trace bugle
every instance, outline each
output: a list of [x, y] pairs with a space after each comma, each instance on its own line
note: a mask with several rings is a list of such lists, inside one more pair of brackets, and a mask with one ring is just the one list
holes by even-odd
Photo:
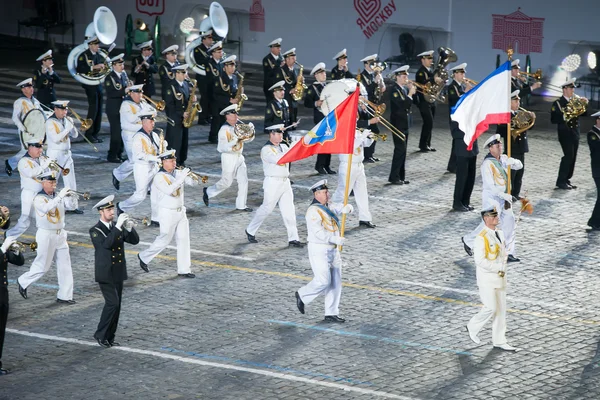
[[370, 102], [362, 100], [359, 100], [359, 103], [364, 107], [366, 111], [370, 116], [375, 118], [379, 118], [381, 124], [386, 128], [393, 134], [402, 140], [405, 141], [406, 138], [403, 132], [402, 132], [382, 116], [369, 104]]
[[90, 192], [80, 192], [72, 190], [70, 190], [68, 195], [73, 195], [78, 197], [82, 197], [86, 201], [90, 199], [91, 195]]
[[152, 104], [158, 111], [164, 111], [164, 110], [166, 106], [166, 102], [163, 100], [158, 101], [158, 102], [153, 100], [148, 96], [144, 94], [142, 94], [143, 98], [148, 102]]
[[[203, 176], [191, 171], [190, 169], [190, 171], [188, 174], [189, 177], [198, 183], [207, 183], [208, 181], [208, 176]], [[180, 166], [175, 169], [179, 170], [183, 170], [185, 168]]]

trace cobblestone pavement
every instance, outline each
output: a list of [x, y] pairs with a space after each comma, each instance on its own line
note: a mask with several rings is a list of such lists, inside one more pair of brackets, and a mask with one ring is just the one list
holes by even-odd
[[[294, 292], [312, 277], [306, 249], [289, 249], [280, 214], [274, 212], [257, 233], [258, 244], [248, 244], [243, 231], [253, 215], [234, 211], [236, 185], [204, 207], [201, 188], [186, 189], [195, 279], [179, 279], [176, 273], [174, 246], [150, 263], [150, 273], [142, 272], [135, 256], [157, 236], [157, 228], [140, 227], [141, 244], [127, 247], [130, 279], [125, 284], [123, 308], [117, 338], [123, 347], [103, 350], [92, 339], [104, 300], [93, 278], [93, 251], [87, 232], [97, 219], [90, 205], [113, 192], [110, 170], [115, 166], [106, 162], [108, 123], [103, 124], [104, 141], [97, 154], [85, 143], [75, 143], [73, 149], [79, 190], [93, 193], [82, 216], [67, 215], [77, 305], [56, 305], [56, 271], [54, 267], [29, 290], [29, 300], [19, 297], [15, 279], [29, 268], [35, 255], [27, 254], [25, 267], [9, 267], [11, 306], [3, 362], [13, 373], [0, 378], [0, 399], [319, 399], [417, 398], [422, 399], [597, 399], [600, 395], [600, 314], [597, 309], [599, 236], [585, 231], [596, 193], [590, 173], [588, 148], [583, 137], [573, 183], [580, 187], [570, 192], [553, 189], [561, 153], [554, 128], [547, 123], [549, 103], [538, 100], [530, 108], [538, 113], [539, 126], [530, 135], [531, 152], [527, 156], [524, 184], [535, 207], [534, 215], [523, 217], [518, 227], [518, 254], [523, 262], [509, 265], [508, 339], [524, 350], [514, 355], [492, 350], [490, 325], [481, 332], [482, 344], [474, 347], [463, 327], [480, 306], [473, 262], [464, 252], [459, 238], [479, 223], [478, 213], [451, 213], [454, 176], [445, 172], [450, 145], [445, 106], [439, 106], [433, 140], [437, 153], [416, 153], [421, 123], [415, 108], [406, 172], [411, 185], [386, 186], [393, 146], [390, 141], [377, 144], [379, 163], [366, 165], [374, 230], [360, 229], [355, 214], [348, 218], [347, 244], [343, 250], [344, 270], [341, 315], [347, 318], [345, 325], [322, 324], [323, 302], [319, 297], [302, 316], [295, 307]], [[17, 141], [10, 119], [16, 92], [14, 85], [31, 71], [29, 66], [15, 70], [0, 69], [0, 140], [2, 161], [17, 151]], [[207, 144], [207, 127], [194, 126], [191, 132], [191, 156], [187, 163], [214, 183], [220, 174], [220, 158], [214, 145]], [[292, 165], [296, 210], [301, 238], [305, 242], [306, 230], [303, 216], [311, 196], [308, 187], [318, 180], [311, 158]], [[256, 209], [261, 203], [263, 174], [258, 151], [267, 137], [261, 133], [244, 149], [250, 179], [248, 204]], [[248, 101], [240, 117], [262, 129], [263, 104], [260, 72], [248, 76]], [[1, 175], [0, 203], [10, 207], [15, 221], [19, 213], [19, 178]], [[85, 93], [62, 69], [65, 83], [57, 86], [59, 99], [70, 99], [76, 110], [85, 115]], [[124, 199], [135, 189], [132, 178], [122, 183], [117, 199]], [[301, 108], [303, 129], [310, 129], [311, 112]], [[149, 199], [132, 214], [138, 217], [149, 215]], [[478, 177], [472, 204], [480, 207], [481, 181]], [[582, 132], [589, 130], [591, 121], [584, 118]], [[24, 238], [31, 240], [36, 230], [31, 227]]]

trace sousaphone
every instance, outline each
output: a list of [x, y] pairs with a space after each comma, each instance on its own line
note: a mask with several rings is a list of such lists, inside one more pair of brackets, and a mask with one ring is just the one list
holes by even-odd
[[[222, 6], [217, 2], [212, 2], [209, 8], [209, 16], [202, 20], [199, 26], [199, 31], [202, 33], [212, 29], [215, 35], [221, 38], [226, 38], [228, 31], [228, 21], [226, 13]], [[194, 49], [201, 44], [202, 38], [198, 37], [187, 46], [184, 53], [186, 62], [191, 68], [196, 73], [204, 76], [206, 73], [203, 66], [197, 63], [194, 57]]]

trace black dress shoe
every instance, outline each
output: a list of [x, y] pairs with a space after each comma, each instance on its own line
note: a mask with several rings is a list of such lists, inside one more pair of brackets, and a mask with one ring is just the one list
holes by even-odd
[[451, 169], [449, 168], [448, 167], [447, 172], [454, 174], [456, 174], [456, 170], [455, 169]]
[[419, 149], [419, 152], [424, 153], [426, 153], [430, 151], [426, 148], [424, 149]]
[[507, 260], [509, 262], [520, 262], [520, 259], [516, 257], [511, 254], [509, 254]]
[[76, 301], [72, 299], [70, 300], [65, 300], [57, 298], [56, 301], [57, 303], [64, 304], [76, 304]]
[[120, 343], [113, 340], [108, 340], [108, 342], [111, 348], [112, 347], [121, 346]]
[[5, 171], [8, 176], [11, 176], [13, 171], [11, 166], [10, 165], [8, 160], [5, 160]]
[[238, 211], [251, 212], [253, 211], [253, 208], [247, 207], [246, 207], [242, 209], [237, 209]]
[[214, 144], [218, 144], [218, 139], [209, 139], [209, 143]]
[[392, 185], [403, 185], [404, 183], [404, 181], [400, 180], [396, 181], [390, 181], [389, 183]]
[[557, 184], [557, 186], [559, 189], [566, 190], [571, 190], [572, 188], [573, 187], [565, 183], [561, 183], [563, 184]]
[[142, 269], [143, 270], [148, 273], [149, 271], [148, 265], [142, 261], [138, 253], [138, 258], [140, 262], [140, 266]]
[[376, 226], [376, 225], [369, 221], [359, 221], [359, 226], [365, 226], [369, 228], [375, 228]]
[[473, 211], [474, 210], [474, 206], [473, 208], [472, 206], [463, 204], [463, 206], [467, 208], [469, 211]]
[[10, 370], [4, 369], [0, 367], [0, 375], [6, 375], [10, 373]]
[[371, 157], [369, 158], [364, 159], [363, 163], [375, 163], [374, 159]]
[[375, 157], [371, 157], [372, 160], [376, 162], [378, 162], [381, 160], [379, 158]]
[[89, 142], [94, 143], [92, 144], [101, 143], [102, 141], [102, 139], [97, 138], [93, 137], [90, 137], [88, 138]]
[[123, 161], [120, 158], [116, 157], [111, 157], [107, 158], [107, 160], [109, 163], [120, 163]]
[[315, 169], [317, 170], [317, 171], [319, 175], [327, 175], [327, 172], [324, 167], [320, 167]]
[[340, 317], [336, 315], [332, 315], [328, 316], [325, 316], [324, 320], [325, 322], [338, 323], [344, 323], [345, 321], [345, 319]]
[[571, 189], [577, 189], [577, 186], [575, 185], [573, 185], [569, 183], [567, 184], [569, 185]]
[[587, 225], [590, 226], [591, 229], [589, 230], [594, 231], [600, 231], [600, 225]]
[[157, 221], [151, 220], [150, 225], [148, 226], [153, 227], [158, 227], [158, 228], [160, 227], [160, 223]]
[[329, 174], [333, 175], [337, 174], [337, 172], [328, 167], [324, 167], [328, 175]]
[[455, 211], [462, 212], [467, 212], [470, 210], [462, 204], [458, 206], [453, 206], [453, 210]]
[[406, 186], [406, 184], [410, 184], [410, 181], [406, 180], [403, 181], [403, 182]]
[[297, 303], [297, 307], [301, 314], [305, 314], [304, 305], [303, 301], [302, 301], [300, 296], [298, 292], [295, 292], [296, 301]]
[[111, 347], [110, 343], [106, 340], [102, 340], [98, 338], [96, 338], [97, 341], [100, 346], [105, 348], [109, 348]]
[[464, 238], [461, 238], [461, 240], [463, 244], [464, 249], [469, 256], [473, 256], [473, 252], [471, 248], [465, 243]]
[[65, 213], [68, 214], [82, 214], [85, 212], [79, 209], [74, 209], [76, 210], [66, 210]]
[[112, 183], [116, 190], [120, 190], [120, 181], [114, 176], [114, 172], [112, 175]]
[[304, 244], [297, 240], [291, 240], [293, 241], [289, 241], [288, 246], [290, 247], [303, 248], [304, 246]]
[[179, 277], [191, 278], [195, 278], [195, 274], [191, 273], [186, 273], [184, 274], [178, 274]]
[[207, 189], [205, 186], [203, 189], [203, 201], [206, 206], [209, 206], [209, 197], [207, 193]]
[[27, 289], [22, 287], [18, 281], [17, 280], [18, 285], [18, 289], [21, 296], [25, 299], [29, 298], [28, 297], [27, 293]]
[[429, 147], [428, 150], [428, 151], [432, 152], [436, 152], [436, 149], [434, 148]]
[[247, 236], [248, 241], [251, 243], [258, 243], [258, 241], [255, 237], [255, 236], [248, 233], [247, 230], [245, 232]]

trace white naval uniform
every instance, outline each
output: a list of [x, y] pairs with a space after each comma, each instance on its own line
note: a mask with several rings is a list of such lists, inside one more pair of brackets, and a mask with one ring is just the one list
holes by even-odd
[[[304, 304], [309, 304], [320, 294], [325, 294], [325, 315], [338, 315], [341, 295], [341, 271], [342, 263], [338, 247], [330, 241], [333, 236], [340, 237], [340, 228], [334, 219], [319, 207], [319, 203], [315, 199], [306, 212], [306, 219], [308, 234], [308, 253], [314, 277], [309, 283], [298, 290], [300, 297]], [[333, 204], [329, 209], [339, 215], [344, 204]]]
[[[369, 209], [369, 205], [367, 183], [363, 162], [364, 158], [364, 148], [369, 146], [373, 143], [373, 139], [368, 138], [372, 131], [366, 130], [362, 131], [356, 130], [354, 145], [355, 149], [352, 158], [349, 186], [349, 192], [354, 190], [354, 198], [356, 202], [360, 221], [372, 221], [372, 217]], [[332, 203], [343, 203], [349, 156], [346, 154], [339, 154], [340, 165], [338, 171], [338, 183], [336, 190], [331, 199]]]
[[12, 120], [18, 129], [19, 141], [21, 144], [20, 151], [8, 160], [10, 166], [13, 170], [18, 168], [18, 163], [27, 151], [26, 145], [22, 143], [21, 137], [21, 133], [26, 131], [26, 129], [22, 122], [28, 112], [35, 108], [42, 109], [39, 101], [34, 96], [30, 99], [24, 96], [22, 96], [14, 102], [13, 109]]
[[42, 184], [35, 178], [39, 175], [43, 173], [49, 161], [48, 157], [42, 156], [37, 159], [30, 157], [29, 153], [26, 153], [19, 161], [18, 166], [21, 182], [21, 214], [16, 225], [12, 228], [6, 231], [6, 237], [19, 237], [29, 228], [31, 219], [34, 215], [33, 201], [35, 197], [42, 189]]
[[[498, 230], [494, 231], [484, 225], [476, 237], [474, 247], [474, 256], [476, 267], [477, 282], [483, 307], [476, 315], [472, 317], [467, 326], [472, 334], [477, 335], [485, 324], [492, 318], [492, 337], [494, 346], [506, 344], [506, 288], [507, 282], [506, 271], [507, 251], [505, 247], [503, 232]], [[500, 270], [506, 274], [502, 277], [497, 274]]]
[[273, 211], [276, 205], [279, 205], [284, 224], [287, 230], [288, 237], [288, 241], [299, 241], [299, 237], [296, 224], [296, 213], [294, 203], [294, 198], [289, 177], [289, 163], [280, 166], [278, 162], [289, 149], [288, 145], [281, 143], [278, 147], [269, 142], [261, 149], [261, 156], [265, 178], [263, 183], [264, 199], [262, 204], [257, 211], [246, 230], [250, 234], [254, 236], [263, 222]]
[[113, 174], [117, 180], [121, 182], [129, 176], [133, 172], [134, 166], [134, 158], [132, 148], [133, 137], [141, 128], [141, 121], [138, 116], [141, 111], [145, 110], [142, 102], [136, 104], [130, 97], [126, 97], [122, 103], [120, 109], [120, 122], [122, 131], [121, 134], [124, 146], [128, 159], [122, 163], [116, 168], [113, 169]]
[[[506, 246], [509, 254], [516, 256], [515, 241], [516, 243], [515, 223], [515, 219], [512, 208], [504, 209], [504, 204], [505, 200], [502, 196], [507, 194], [506, 168], [509, 164], [514, 171], [523, 168], [523, 164], [519, 160], [502, 155], [499, 161], [489, 154], [484, 159], [481, 166], [482, 182], [482, 209], [487, 210], [495, 207], [499, 215], [500, 222], [499, 227], [503, 231], [506, 238]], [[477, 228], [470, 233], [464, 236], [464, 242], [472, 249], [476, 238], [486, 224], [482, 221]], [[497, 163], [501, 163], [502, 169], [501, 171]]]
[[25, 289], [42, 277], [49, 269], [54, 258], [56, 262], [58, 283], [59, 287], [57, 298], [63, 300], [73, 300], [73, 279], [69, 249], [65, 228], [65, 210], [62, 199], [55, 194], [51, 196], [42, 191], [36, 195], [34, 202], [37, 229], [36, 240], [38, 245], [36, 257], [31, 266], [29, 271], [21, 275], [18, 279], [18, 283]]
[[207, 188], [207, 194], [209, 198], [213, 198], [231, 186], [234, 178], [238, 181], [238, 192], [236, 200], [236, 209], [242, 210], [246, 208], [248, 186], [247, 169], [243, 153], [243, 144], [250, 142], [255, 138], [243, 142], [239, 142], [234, 133], [234, 127], [226, 123], [220, 129], [218, 133], [218, 144], [217, 149], [221, 154], [222, 172], [221, 179], [213, 185]]
[[[159, 170], [158, 161], [158, 152], [160, 144], [160, 136], [156, 133], [152, 131], [152, 136], [148, 135], [142, 128], [134, 136], [132, 142], [132, 152], [134, 164], [133, 168], [136, 187], [134, 194], [124, 201], [119, 203], [119, 207], [122, 211], [127, 213], [135, 207], [144, 201], [151, 186], [154, 177]], [[151, 197], [152, 221], [158, 221], [158, 211], [155, 202], [155, 193], [152, 193]], [[167, 148], [168, 143], [165, 139], [162, 147]]]
[[148, 264], [171, 243], [173, 236], [175, 236], [177, 251], [177, 264], [178, 274], [184, 274], [191, 273], [190, 265], [191, 267], [189, 222], [186, 213], [186, 209], [184, 205], [184, 184], [192, 186], [196, 184], [194, 180], [188, 176], [184, 175], [181, 170], [174, 170], [172, 174], [162, 169], [154, 176], [152, 187], [152, 192], [156, 194], [158, 214], [158, 221], [160, 224], [160, 233], [149, 248], [139, 253], [139, 257], [144, 263]]
[[[71, 142], [69, 137], [74, 138], [78, 137], [78, 131], [71, 121], [65, 118], [59, 121], [54, 114], [46, 120], [46, 134], [48, 147], [46, 153], [49, 158], [56, 161], [59, 165], [70, 170], [69, 174], [63, 176], [59, 171], [58, 176], [62, 176], [64, 186], [75, 191], [77, 190], [74, 166], [71, 150]], [[64, 204], [66, 210], [74, 210], [78, 208], [78, 201], [77, 196], [66, 196]]]

